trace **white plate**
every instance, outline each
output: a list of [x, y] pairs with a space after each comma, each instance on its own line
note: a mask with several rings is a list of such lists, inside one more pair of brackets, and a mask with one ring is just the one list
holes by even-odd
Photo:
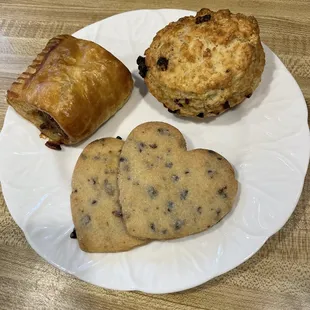
[[[75, 36], [97, 42], [109, 50], [126, 64], [133, 74], [136, 86], [128, 103], [94, 135], [78, 147], [64, 147], [62, 152], [53, 151], [45, 147], [37, 129], [9, 108], [6, 117], [0, 140], [0, 176], [5, 200], [14, 219], [24, 232], [29, 243], [38, 254], [57, 267], [95, 285], [118, 290], [139, 290], [152, 293], [163, 293], [179, 291], [196, 286], [237, 266], [246, 260], [260, 248], [268, 238], [283, 226], [295, 208], [302, 189], [309, 158], [309, 134], [306, 105], [302, 94], [294, 79], [273, 52], [265, 46], [266, 65], [261, 84], [251, 98], [236, 108], [211, 121], [193, 121], [174, 117], [148, 93], [137, 71], [136, 58], [145, 51], [157, 31], [168, 23], [192, 12], [177, 10], [140, 10], [117, 15], [89, 26], [77, 32]], [[185, 135], [190, 148], [211, 148], [223, 154], [234, 166], [240, 186], [240, 194], [236, 207], [225, 219], [207, 232], [174, 241], [155, 242], [128, 252], [115, 254], [86, 254], [80, 250], [76, 241], [68, 237], [73, 228], [69, 200], [71, 175], [76, 161], [81, 151], [89, 142], [100, 137], [121, 135], [124, 139], [134, 127], [143, 122], [152, 120], [168, 122], [181, 130]]]

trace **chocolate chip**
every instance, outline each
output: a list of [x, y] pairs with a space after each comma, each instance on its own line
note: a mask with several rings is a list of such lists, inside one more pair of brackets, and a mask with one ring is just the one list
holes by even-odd
[[183, 173], [185, 174], [189, 174], [190, 172], [191, 171], [187, 170]]
[[246, 98], [250, 98], [252, 95], [252, 93], [251, 93], [247, 95], [246, 94]]
[[160, 133], [158, 134], [164, 135], [168, 135], [169, 136], [170, 135], [170, 131], [168, 129], [164, 128], [159, 128], [156, 130]]
[[174, 206], [174, 202], [170, 201], [169, 200], [167, 205], [168, 205], [167, 211], [170, 212], [173, 210]]
[[156, 149], [157, 148], [157, 144], [153, 143], [155, 144], [149, 144], [149, 145], [152, 149]]
[[179, 112], [181, 110], [177, 109], [178, 110], [172, 110], [168, 108], [168, 112], [174, 114]]
[[223, 105], [224, 110], [225, 109], [229, 109], [230, 108], [229, 101], [226, 101]]
[[47, 141], [45, 144], [45, 146], [46, 146], [51, 149], [56, 150], [61, 150], [61, 146], [60, 145], [56, 143], [51, 141]]
[[182, 200], [186, 200], [188, 194], [188, 190], [182, 190], [180, 194], [180, 199]]
[[145, 78], [147, 73], [148, 69], [145, 63], [145, 57], [139, 56], [137, 59], [138, 68], [140, 76], [143, 78]]
[[169, 60], [168, 59], [164, 57], [160, 57], [157, 61], [157, 65], [161, 71], [166, 71], [168, 67]]
[[97, 203], [97, 200], [92, 200], [91, 204], [93, 205]]
[[74, 228], [72, 232], [70, 234], [70, 238], [73, 239], [77, 239], [76, 229]]
[[218, 160], [222, 160], [224, 158], [220, 157], [217, 157]]
[[112, 210], [112, 214], [117, 217], [121, 217], [119, 218], [123, 217], [123, 215], [121, 211], [117, 210], [113, 211]]
[[155, 225], [156, 224], [152, 223], [150, 225], [151, 230], [155, 232], [156, 228], [155, 230]]
[[141, 143], [138, 143], [138, 147], [140, 154], [142, 152], [145, 147], [145, 144], [143, 142], [139, 142]]
[[166, 162], [165, 165], [165, 167], [170, 168], [172, 168], [173, 164], [172, 162]]
[[216, 172], [212, 170], [208, 170], [207, 172], [211, 179], [212, 177], [213, 179], [213, 177], [215, 173]]
[[104, 189], [107, 194], [111, 196], [113, 196], [115, 192], [115, 190], [112, 184], [106, 179], [104, 181]]
[[179, 180], [179, 176], [175, 175], [171, 175], [173, 176], [171, 177], [173, 181], [173, 182], [177, 182]]
[[200, 215], [202, 212], [202, 207], [198, 207], [197, 210], [197, 211]]
[[211, 17], [211, 16], [210, 14], [206, 14], [208, 15], [200, 16], [196, 17], [195, 23], [198, 24], [205, 22], [206, 22], [210, 21]]
[[202, 113], [197, 114], [197, 117], [204, 118], [204, 113], [200, 112]]
[[120, 162], [123, 162], [127, 160], [126, 158], [122, 157], [120, 157]]
[[218, 216], [221, 212], [221, 209], [219, 207], [216, 211], [216, 213]]
[[115, 138], [121, 140], [123, 139], [119, 136], [118, 136]]
[[230, 69], [226, 69], [226, 71], [224, 72], [229, 73], [230, 71]]
[[138, 65], [143, 64], [145, 64], [145, 57], [140, 56], [139, 55], [136, 61], [136, 62]]
[[212, 154], [216, 154], [216, 152], [212, 150], [208, 150], [209, 153]]
[[179, 107], [183, 107], [183, 105], [184, 104], [180, 103], [180, 99], [174, 99], [174, 103], [176, 103]]
[[78, 191], [76, 188], [73, 192], [73, 193], [77, 193]]
[[89, 224], [90, 220], [91, 222], [91, 217], [88, 215], [84, 215], [86, 216], [83, 216], [81, 220], [81, 224], [85, 226], [85, 225]]
[[155, 199], [157, 197], [158, 193], [158, 192], [153, 186], [149, 186], [147, 190], [148, 193], [151, 199]]
[[227, 192], [226, 194], [227, 186], [224, 186], [224, 187], [218, 190], [218, 193], [221, 197], [226, 198], [227, 198]]
[[92, 184], [93, 185], [95, 185], [97, 182], [97, 178], [90, 178], [92, 179], [88, 179], [88, 182]]
[[184, 224], [184, 221], [178, 220], [175, 222], [174, 228], [175, 226], [175, 230], [179, 230]]

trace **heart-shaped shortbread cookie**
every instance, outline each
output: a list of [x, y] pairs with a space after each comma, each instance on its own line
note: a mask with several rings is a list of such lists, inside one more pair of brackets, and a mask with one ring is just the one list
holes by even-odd
[[117, 174], [121, 149], [123, 145], [123, 141], [112, 138], [105, 138], [90, 143], [82, 152], [78, 160], [73, 173], [72, 182], [71, 207], [73, 220], [76, 230], [78, 241], [81, 249], [87, 252], [116, 252], [129, 250], [137, 246], [147, 243], [147, 241], [139, 240], [129, 235], [126, 231], [122, 218], [119, 202], [119, 193], [117, 183]]
[[149, 122], [140, 125], [131, 132], [123, 146], [121, 153], [118, 180], [123, 217], [128, 233], [133, 236], [144, 239], [171, 239], [191, 235], [205, 230], [220, 221], [232, 208], [238, 186], [232, 166], [225, 158], [213, 151], [204, 149], [197, 149], [187, 152], [185, 140], [179, 130], [168, 124], [160, 122]]

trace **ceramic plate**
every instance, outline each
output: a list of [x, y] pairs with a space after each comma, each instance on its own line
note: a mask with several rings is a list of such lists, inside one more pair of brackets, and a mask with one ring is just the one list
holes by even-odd
[[[75, 147], [64, 147], [60, 153], [46, 148], [37, 129], [9, 108], [6, 117], [0, 140], [0, 177], [6, 203], [14, 219], [23, 231], [29, 243], [36, 252], [53, 265], [83, 280], [102, 287], [121, 290], [138, 290], [151, 293], [163, 293], [179, 291], [196, 286], [230, 270], [243, 262], [259, 250], [266, 240], [283, 226], [295, 208], [301, 192], [309, 158], [309, 134], [306, 105], [302, 94], [295, 80], [274, 53], [265, 46], [266, 64], [261, 83], [251, 98], [236, 108], [215, 119], [207, 121], [194, 121], [175, 117], [166, 111], [147, 90], [137, 71], [136, 59], [149, 45], [156, 32], [168, 23], [193, 12], [178, 10], [143, 10], [129, 12], [111, 17], [89, 26], [75, 33], [76, 37], [91, 40], [103, 46], [124, 62], [131, 71], [135, 82], [133, 94], [127, 104], [95, 134], [82, 144]], [[152, 243], [128, 252], [113, 254], [88, 254], [81, 251], [76, 240], [69, 239], [69, 235], [73, 228], [69, 203], [71, 175], [78, 156], [87, 144], [98, 138], [119, 135], [125, 139], [134, 127], [145, 121], [163, 121], [178, 127], [185, 135], [189, 148], [210, 148], [224, 155], [234, 166], [240, 186], [239, 194], [233, 211], [219, 223], [206, 232], [178, 240]]]

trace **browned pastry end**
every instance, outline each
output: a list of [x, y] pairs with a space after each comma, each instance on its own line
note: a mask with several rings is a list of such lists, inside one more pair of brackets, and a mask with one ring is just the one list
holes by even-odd
[[79, 39], [69, 35], [59, 35], [49, 41], [44, 49], [35, 59], [25, 72], [20, 75], [7, 92], [7, 101], [20, 115], [34, 124], [54, 144], [62, 144], [71, 145], [82, 141], [93, 133], [122, 107], [130, 96], [133, 86], [133, 81], [130, 72], [122, 62], [102, 47], [90, 41]]

